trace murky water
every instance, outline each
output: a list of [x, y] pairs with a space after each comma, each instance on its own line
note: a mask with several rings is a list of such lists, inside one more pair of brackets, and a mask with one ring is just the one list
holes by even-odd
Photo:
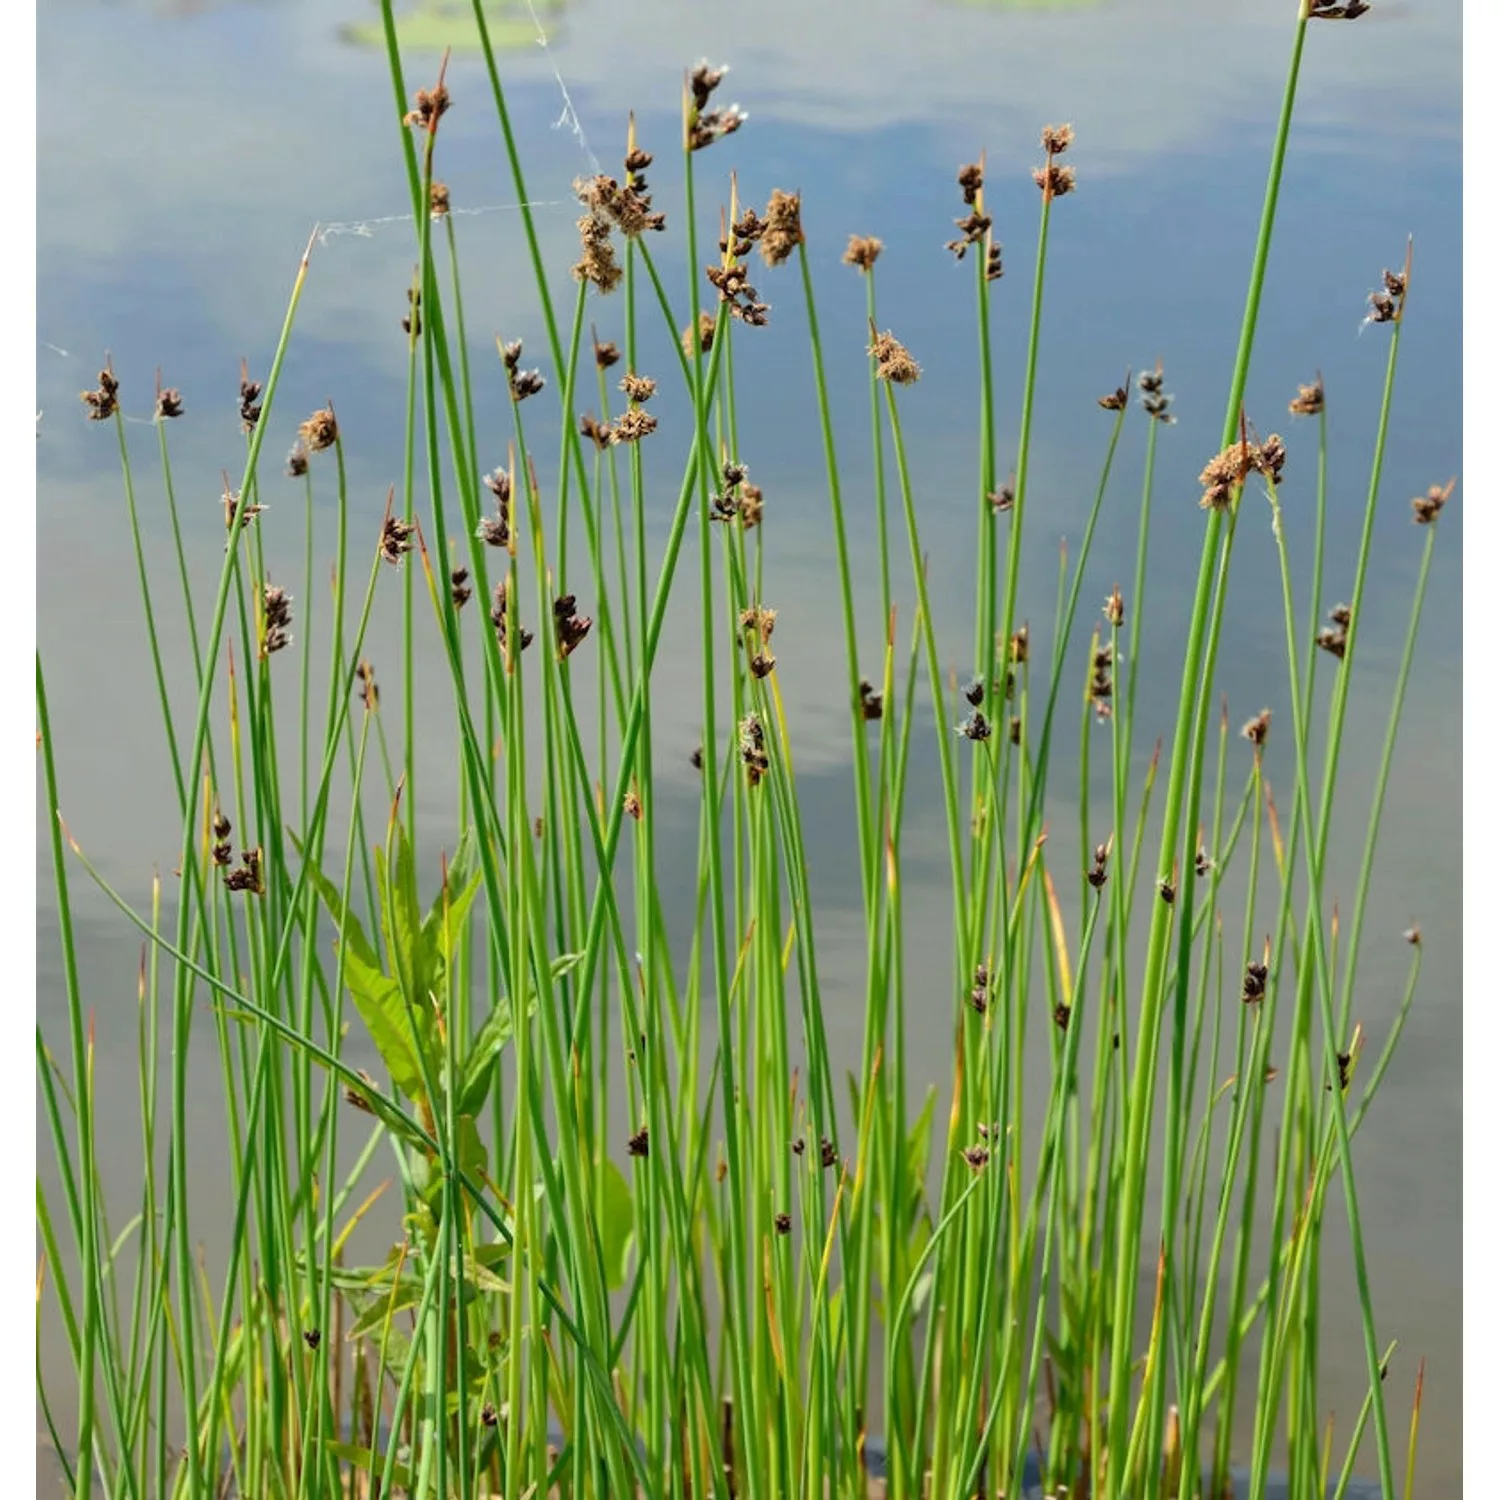
[[[1149, 0], [1040, 4], [769, 0], [728, 9], [670, 0], [581, 1], [538, 11], [552, 35], [544, 50], [526, 5], [497, 7], [504, 72], [544, 240], [560, 278], [574, 254], [572, 178], [621, 155], [627, 109], [664, 164], [676, 137], [681, 68], [702, 55], [734, 65], [726, 89], [752, 116], [735, 140], [700, 159], [702, 192], [733, 163], [747, 200], [801, 187], [851, 492], [868, 479], [862, 285], [837, 262], [851, 231], [882, 236], [881, 311], [925, 366], [903, 413], [922, 488], [924, 524], [948, 639], [966, 640], [972, 523], [973, 337], [969, 280], [941, 250], [957, 208], [953, 170], [983, 149], [1008, 274], [996, 291], [1003, 452], [1013, 452], [1037, 210], [1029, 172], [1042, 123], [1072, 120], [1080, 189], [1054, 215], [1029, 530], [1033, 620], [1051, 619], [1057, 544], [1077, 539], [1097, 478], [1103, 432], [1078, 425], [1087, 398], [1161, 357], [1179, 422], [1162, 434], [1145, 654], [1162, 672], [1141, 686], [1139, 741], [1168, 725], [1201, 526], [1194, 477], [1215, 446], [1292, 24], [1289, 0], [1246, 0], [1231, 9]], [[278, 405], [282, 426], [333, 396], [349, 446], [351, 489], [375, 525], [399, 466], [406, 346], [399, 328], [414, 253], [385, 59], [360, 36], [377, 11], [358, 0], [156, 4], [53, 0], [39, 12], [38, 618], [69, 828], [133, 897], [175, 860], [177, 837], [110, 428], [86, 424], [77, 397], [109, 350], [132, 418], [149, 417], [157, 366], [188, 408], [170, 436], [189, 549], [207, 591], [222, 553], [219, 470], [241, 462], [235, 402], [240, 356], [264, 374], [307, 234], [323, 226]], [[1347, 596], [1385, 359], [1384, 329], [1359, 330], [1367, 293], [1415, 236], [1414, 273], [1345, 768], [1353, 799], [1330, 879], [1348, 893], [1422, 535], [1410, 525], [1407, 499], [1456, 472], [1459, 452], [1459, 7], [1378, 3], [1358, 24], [1313, 27], [1247, 408], [1263, 429], [1296, 433], [1285, 503], [1294, 539], [1305, 539], [1313, 438], [1282, 416], [1297, 384], [1322, 370], [1332, 416], [1329, 605]], [[1392, 1410], [1427, 1358], [1420, 1494], [1449, 1497], [1460, 1490], [1460, 497], [1445, 516], [1371, 896], [1357, 1011], [1379, 1044], [1401, 997], [1404, 927], [1421, 921], [1427, 953], [1418, 1007], [1358, 1149], [1365, 1232], [1382, 1337], [1398, 1339]], [[738, 385], [745, 442], [770, 501], [767, 572], [779, 581], [781, 673], [810, 809], [827, 808], [819, 913], [834, 947], [860, 920], [846, 857], [846, 738], [831, 610], [832, 550], [797, 298], [772, 275], [761, 290], [788, 314], [743, 350]], [[540, 339], [511, 187], [464, 23], [435, 6], [408, 19], [412, 42], [452, 41], [455, 108], [444, 124], [445, 175], [459, 210], [469, 326]], [[102, 1133], [127, 1213], [139, 1171], [135, 1065], [137, 938], [87, 893], [79, 897], [85, 985], [98, 1010]], [[1220, 681], [1240, 719], [1287, 696], [1277, 617], [1254, 598], [1276, 582], [1270, 530], [1260, 516], [1241, 546]], [[1144, 423], [1130, 421], [1085, 598], [1130, 575]], [[1330, 1286], [1326, 1394], [1346, 1432], [1364, 1379], [1349, 1292]], [[50, 868], [39, 811], [39, 1021], [54, 1046], [64, 1039]], [[225, 1125], [204, 1029], [198, 1195], [208, 1239], [225, 1189], [209, 1167]], [[149, 530], [163, 536], [149, 424], [130, 426]], [[695, 741], [691, 694], [657, 721], [659, 743]], [[943, 1081], [949, 1059], [917, 1034], [908, 1071]], [[299, 567], [300, 503], [287, 492], [286, 570]], [[861, 1019], [853, 990], [848, 1016], [831, 1018], [834, 1044], [855, 1047]], [[166, 655], [183, 680], [183, 624], [171, 610]], [[672, 168], [660, 166], [657, 205], [678, 209]], [[390, 654], [396, 622], [377, 620], [371, 655]], [[441, 719], [446, 684], [436, 679], [421, 689]], [[927, 905], [946, 932], [940, 882]]]

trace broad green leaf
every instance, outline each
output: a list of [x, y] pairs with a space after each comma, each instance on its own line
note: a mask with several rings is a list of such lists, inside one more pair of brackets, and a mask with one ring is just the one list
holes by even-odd
[[[333, 919], [341, 940], [347, 944], [349, 951], [359, 953], [369, 968], [380, 968], [379, 959], [368, 939], [357, 915], [347, 907], [339, 890], [316, 866], [308, 863], [308, 875]], [[288, 830], [288, 836], [300, 856], [305, 857], [301, 843]]]
[[344, 978], [356, 1007], [396, 1087], [413, 1099], [425, 1099], [425, 1090], [418, 1061], [418, 1042], [410, 1023], [410, 1017], [399, 985], [366, 960], [366, 956], [352, 947], [344, 953]]
[[387, 1318], [420, 1304], [423, 1290], [421, 1279], [414, 1277], [403, 1277], [393, 1292], [388, 1290], [375, 1298], [350, 1328], [347, 1338], [377, 1337]]
[[493, 1079], [495, 1063], [504, 1047], [514, 1034], [512, 1009], [508, 999], [501, 998], [482, 1024], [461, 1067], [461, 1079], [458, 1107], [461, 1114], [476, 1115], [486, 1102]]
[[[373, 1461], [375, 1474], [382, 1476], [385, 1472], [385, 1458], [383, 1453], [373, 1455], [368, 1448], [347, 1442], [323, 1439], [323, 1447], [334, 1456], [352, 1464], [365, 1471], [369, 1471]], [[412, 1476], [409, 1466], [397, 1463], [392, 1466], [391, 1481], [393, 1487], [409, 1492], [412, 1485]]]
[[606, 1157], [601, 1162], [602, 1200], [599, 1227], [601, 1250], [607, 1285], [612, 1290], [618, 1290], [625, 1284], [634, 1225], [634, 1209], [629, 1185], [624, 1176], [611, 1160]]

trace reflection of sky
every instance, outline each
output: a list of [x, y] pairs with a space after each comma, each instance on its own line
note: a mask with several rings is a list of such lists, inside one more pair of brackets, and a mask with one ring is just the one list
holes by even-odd
[[[616, 160], [629, 107], [659, 161], [652, 182], [674, 228], [682, 217], [675, 140], [680, 68], [702, 54], [734, 65], [723, 91], [751, 111], [747, 129], [697, 160], [705, 227], [736, 168], [746, 200], [801, 186], [861, 577], [865, 646], [879, 649], [870, 529], [863, 284], [837, 261], [850, 231], [882, 235], [881, 320], [909, 342], [925, 377], [901, 399], [943, 636], [956, 671], [967, 673], [973, 528], [972, 277], [940, 250], [960, 209], [952, 172], [984, 147], [1007, 274], [994, 295], [1001, 455], [1013, 455], [1037, 213], [1029, 170], [1043, 121], [1073, 120], [1080, 190], [1054, 213], [1036, 422], [1024, 606], [1040, 648], [1051, 626], [1058, 540], [1077, 545], [1109, 429], [1092, 398], [1160, 355], [1179, 422], [1162, 432], [1138, 738], [1143, 752], [1169, 722], [1201, 526], [1194, 479], [1217, 439], [1294, 6], [1281, 0], [1216, 7], [1134, 0], [1044, 11], [871, 0], [723, 7], [643, 0], [574, 6], [546, 52], [532, 45], [501, 56], [539, 223], [565, 308], [574, 240], [568, 185], [589, 163], [558, 120], [560, 70], [597, 156]], [[240, 355], [264, 375], [309, 227], [401, 215], [406, 191], [384, 58], [337, 42], [339, 25], [370, 14], [354, 0], [221, 7], [178, 18], [139, 8], [55, 5], [39, 13], [38, 335], [70, 353], [38, 349], [39, 635], [61, 740], [59, 766], [70, 825], [113, 873], [137, 889], [152, 861], [169, 867], [176, 847], [110, 433], [86, 425], [75, 397], [110, 349], [130, 414], [146, 415], [155, 368], [183, 391], [189, 415], [170, 432], [198, 583], [206, 599], [222, 552], [219, 470], [241, 466], [235, 399]], [[1415, 235], [1415, 269], [1347, 753], [1354, 802], [1332, 876], [1348, 892], [1420, 542], [1405, 501], [1456, 469], [1458, 447], [1458, 7], [1392, 3], [1356, 24], [1312, 26], [1247, 410], [1262, 432], [1281, 430], [1292, 450], [1283, 502], [1303, 590], [1316, 429], [1285, 417], [1285, 401], [1319, 368], [1328, 384], [1333, 442], [1326, 607], [1348, 597], [1388, 330], [1358, 330], [1366, 292]], [[1401, 983], [1388, 935], [1420, 916], [1430, 944], [1419, 1008], [1364, 1140], [1366, 1233], [1394, 1336], [1430, 1359], [1431, 1422], [1458, 1410], [1458, 667], [1460, 493], [1445, 522], [1393, 783], [1367, 931], [1362, 1009], [1381, 1038]], [[795, 271], [757, 273], [773, 325], [737, 340], [744, 456], [767, 493], [768, 598], [780, 607], [779, 669], [816, 830], [830, 950], [858, 946], [847, 862], [840, 632], [830, 578], [831, 542]], [[272, 477], [298, 418], [332, 396], [349, 440], [356, 548], [363, 552], [399, 468], [412, 225], [390, 221], [318, 246], [267, 447], [267, 547], [300, 589], [301, 498]], [[472, 347], [497, 463], [509, 433], [491, 337], [525, 335], [528, 364], [549, 366], [514, 211], [458, 219]], [[1241, 535], [1220, 674], [1235, 725], [1267, 702], [1288, 725], [1272, 541], [1258, 500]], [[481, 69], [455, 58], [440, 166], [460, 208], [513, 202]], [[1082, 632], [1112, 584], [1131, 578], [1144, 427], [1132, 413], [1085, 587]], [[696, 688], [662, 700], [657, 743], [675, 767], [697, 738]], [[654, 518], [663, 517], [681, 477], [667, 397], [663, 428], [647, 451]], [[90, 927], [91, 972], [132, 982], [135, 939]], [[162, 531], [151, 427], [129, 428], [148, 528]], [[527, 409], [545, 477], [557, 448], [549, 392]], [[372, 627], [394, 701], [395, 590]], [[686, 270], [670, 234], [661, 265], [680, 303]], [[1074, 791], [1059, 784], [1053, 816], [1072, 839]], [[646, 368], [666, 373], [664, 335], [649, 323]], [[590, 307], [603, 337], [619, 335], [618, 302]], [[410, 86], [431, 81], [436, 58], [407, 58]], [[445, 684], [427, 680], [422, 705], [441, 718]]]

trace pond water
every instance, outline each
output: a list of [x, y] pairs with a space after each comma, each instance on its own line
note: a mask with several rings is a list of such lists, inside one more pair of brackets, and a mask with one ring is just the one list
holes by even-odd
[[[1178, 423], [1161, 434], [1146, 657], [1162, 667], [1141, 689], [1139, 742], [1168, 727], [1201, 531], [1195, 477], [1217, 441], [1295, 7], [1286, 0], [1189, 7], [1179, 1], [771, 0], [724, 8], [672, 0], [496, 6], [500, 61], [545, 242], [559, 268], [572, 260], [575, 177], [620, 158], [627, 110], [658, 155], [658, 207], [679, 208], [670, 179], [682, 68], [702, 56], [734, 66], [724, 91], [750, 111], [746, 128], [701, 160], [705, 185], [734, 166], [747, 201], [800, 187], [826, 327], [844, 330], [829, 357], [855, 485], [867, 460], [861, 285], [838, 261], [851, 231], [882, 236], [881, 313], [927, 369], [903, 411], [924, 475], [924, 523], [946, 627], [961, 641], [971, 575], [973, 424], [971, 280], [941, 249], [958, 206], [953, 173], [983, 149], [1008, 273], [995, 292], [1002, 452], [1014, 450], [1036, 218], [1030, 172], [1042, 123], [1072, 121], [1080, 189], [1054, 212], [1027, 558], [1038, 579], [1031, 617], [1051, 619], [1057, 545], [1080, 535], [1102, 458], [1098, 429], [1074, 432], [1081, 401], [1161, 358]], [[351, 486], [375, 524], [399, 469], [406, 343], [398, 328], [414, 253], [385, 56], [365, 38], [376, 11], [363, 0], [49, 0], [38, 11], [38, 624], [68, 827], [133, 899], [174, 862], [177, 840], [112, 433], [86, 422], [77, 397], [110, 352], [130, 417], [149, 418], [156, 370], [182, 392], [188, 415], [172, 429], [179, 505], [205, 592], [222, 556], [221, 469], [239, 473], [238, 361], [265, 374], [302, 247], [321, 225], [278, 408], [283, 422], [333, 397], [349, 444]], [[1460, 7], [1380, 1], [1360, 22], [1312, 27], [1247, 407], [1262, 431], [1290, 431], [1284, 403], [1321, 370], [1331, 409], [1329, 606], [1347, 596], [1386, 356], [1385, 329], [1361, 327], [1367, 293], [1414, 239], [1413, 280], [1345, 761], [1352, 802], [1330, 880], [1349, 893], [1422, 537], [1407, 500], [1456, 473], [1460, 450]], [[1405, 928], [1419, 920], [1426, 945], [1421, 991], [1403, 1043], [1358, 1146], [1365, 1235], [1382, 1340], [1399, 1340], [1388, 1403], [1398, 1432], [1419, 1357], [1427, 1360], [1419, 1495], [1458, 1495], [1461, 1396], [1460, 490], [1443, 524], [1388, 801], [1356, 1010], [1378, 1047], [1402, 996]], [[445, 175], [459, 210], [470, 327], [541, 340], [517, 214], [466, 23], [432, 4], [407, 18], [412, 43], [452, 42], [455, 108], [444, 122]], [[803, 341], [774, 327], [745, 354], [740, 405], [777, 518], [766, 541], [785, 621], [832, 606], [833, 552]], [[127, 1215], [139, 1172], [135, 1064], [137, 938], [100, 900], [78, 894], [84, 980], [98, 1012], [101, 1137]], [[819, 915], [854, 938], [860, 905], [847, 864], [847, 722], [826, 685], [843, 645], [811, 625], [782, 678], [810, 807], [828, 807]], [[1236, 724], [1268, 703], [1289, 719], [1277, 612], [1254, 603], [1277, 580], [1268, 524], [1242, 546], [1220, 676]], [[1133, 413], [1091, 568], [1100, 600], [1132, 568], [1144, 419]], [[55, 1049], [66, 1040], [52, 875], [38, 796], [38, 1020]], [[1350, 1289], [1330, 1285], [1325, 1397], [1346, 1432], [1364, 1380]], [[208, 1238], [226, 1189], [211, 1165], [225, 1125], [204, 1027], [198, 1198]], [[131, 426], [148, 534], [165, 542], [149, 424]], [[911, 1076], [944, 1080], [947, 1043], [916, 1035]], [[1311, 505], [1309, 426], [1282, 503]], [[657, 734], [692, 743], [692, 694]], [[832, 1020], [836, 1042], [856, 1046], [858, 1009]], [[935, 941], [943, 942], [942, 865], [933, 864]], [[185, 663], [180, 623], [164, 643], [170, 671]], [[39, 1174], [56, 1184], [39, 1105]], [[438, 58], [408, 55], [408, 77], [425, 83]], [[66, 1385], [66, 1357], [45, 1351], [53, 1389]]]

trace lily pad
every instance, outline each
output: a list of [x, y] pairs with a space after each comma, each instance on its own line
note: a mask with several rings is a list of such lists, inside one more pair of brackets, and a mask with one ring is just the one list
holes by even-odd
[[[403, 53], [409, 51], [441, 52], [450, 48], [455, 55], [482, 53], [482, 40], [472, 5], [461, 0], [427, 0], [395, 17], [396, 42]], [[539, 42], [538, 26], [529, 7], [514, 0], [491, 0], [482, 7], [491, 50], [516, 50]], [[341, 37], [359, 46], [385, 47], [384, 24], [377, 18], [368, 22], [348, 24], [341, 28]], [[566, 0], [537, 0], [536, 17], [561, 16]], [[556, 37], [552, 27], [543, 28], [548, 43]]]

